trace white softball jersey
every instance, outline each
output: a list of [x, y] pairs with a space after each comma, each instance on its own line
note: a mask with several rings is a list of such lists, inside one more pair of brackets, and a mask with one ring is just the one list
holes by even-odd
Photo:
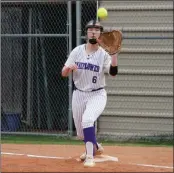
[[[78, 138], [82, 138], [84, 137], [83, 133], [83, 129], [86, 128], [93, 126], [96, 119], [100, 116], [104, 109], [106, 105], [107, 99], [107, 95], [105, 89], [102, 89], [98, 90], [97, 89], [106, 87], [105, 86], [105, 73], [109, 73], [109, 70], [111, 62], [111, 57], [103, 48], [99, 47], [99, 49], [89, 55], [86, 52], [85, 48], [85, 44], [81, 44], [83, 45], [78, 46], [72, 50], [64, 66], [68, 66], [72, 64], [76, 64], [78, 66], [77, 70], [73, 72], [73, 80], [76, 88], [77, 88], [73, 93], [72, 101], [72, 105], [73, 117], [77, 133]], [[97, 90], [97, 91], [93, 91], [93, 90]]]
[[74, 72], [73, 73], [73, 80], [75, 85], [79, 90], [86, 91], [91, 91], [105, 86], [105, 74], [103, 73], [109, 73], [109, 70], [111, 61], [111, 57], [103, 48], [99, 47], [99, 49], [93, 53], [92, 53], [89, 55], [88, 56], [85, 50], [85, 44], [81, 44], [83, 45], [78, 46], [72, 50], [65, 64], [65, 66], [68, 66], [72, 64], [76, 64], [78, 66], [78, 70]]

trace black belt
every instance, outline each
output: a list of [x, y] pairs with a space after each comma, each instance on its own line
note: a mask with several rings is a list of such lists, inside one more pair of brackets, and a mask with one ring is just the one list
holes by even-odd
[[[97, 91], [105, 88], [102, 87], [101, 88], [95, 89], [94, 89], [91, 91], [88, 92], [92, 92]], [[81, 90], [76, 87], [74, 87], [74, 90], [78, 90], [83, 92], [87, 92], [89, 91], [85, 91]]]

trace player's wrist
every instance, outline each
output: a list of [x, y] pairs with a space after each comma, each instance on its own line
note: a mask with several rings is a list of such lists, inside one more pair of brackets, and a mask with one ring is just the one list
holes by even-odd
[[109, 54], [111, 55], [109, 56], [115, 57], [116, 56], [117, 57], [118, 56], [118, 52], [116, 53]]
[[117, 67], [119, 65], [115, 64], [112, 64], [109, 66], [113, 67]]
[[111, 64], [113, 67], [117, 66], [117, 55], [113, 55], [111, 60]]
[[62, 71], [62, 76], [65, 77], [69, 76], [69, 73], [70, 75], [71, 69], [69, 67], [65, 66], [64, 67]]

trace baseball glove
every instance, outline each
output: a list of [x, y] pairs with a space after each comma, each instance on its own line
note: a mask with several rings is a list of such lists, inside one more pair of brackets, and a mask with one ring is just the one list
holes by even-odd
[[122, 32], [118, 30], [112, 30], [114, 31], [110, 31], [101, 33], [100, 37], [97, 40], [98, 44], [107, 52], [111, 55], [115, 54], [119, 52], [120, 52], [121, 48], [122, 38]]

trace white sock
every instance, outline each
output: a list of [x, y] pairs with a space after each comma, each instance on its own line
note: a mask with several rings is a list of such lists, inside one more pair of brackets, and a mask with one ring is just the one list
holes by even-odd
[[86, 142], [86, 152], [87, 156], [88, 156], [92, 158], [93, 158], [93, 153], [94, 147], [92, 142]]

